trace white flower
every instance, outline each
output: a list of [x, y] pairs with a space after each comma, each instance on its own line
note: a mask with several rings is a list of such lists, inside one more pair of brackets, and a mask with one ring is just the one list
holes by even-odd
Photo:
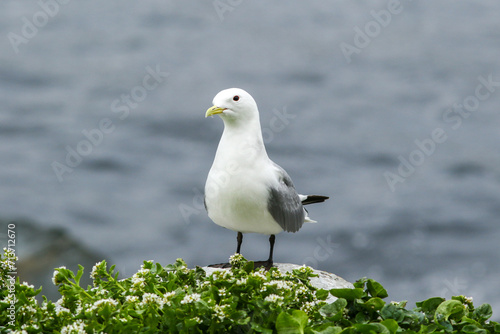
[[142, 268], [136, 273], [132, 276], [131, 280], [133, 285], [132, 290], [133, 291], [138, 291], [145, 287], [146, 285], [144, 276], [145, 276], [151, 272], [149, 271], [151, 270]]
[[259, 272], [255, 272], [251, 273], [252, 278], [253, 277], [260, 278], [264, 280], [266, 279], [266, 277], [263, 273]]
[[60, 280], [62, 277], [59, 276], [59, 271], [56, 270], [59, 269], [66, 269], [66, 267], [64, 266], [60, 266], [62, 267], [57, 268], [54, 271], [52, 279], [53, 284], [57, 286], [58, 284], [63, 283]]
[[291, 290], [291, 285], [293, 284], [287, 281], [273, 280], [272, 281], [264, 283], [264, 285], [269, 286], [276, 286], [278, 290], [279, 289]]
[[313, 302], [306, 302], [302, 305], [300, 309], [305, 312], [308, 313], [312, 311], [313, 307], [317, 305], [317, 302], [315, 301], [311, 301]]
[[220, 297], [225, 297], [227, 295], [227, 291], [226, 288], [220, 288], [218, 292]]
[[149, 274], [150, 270], [151, 269], [147, 269], [143, 268], [139, 270], [138, 271], [134, 276], [136, 275], [139, 276], [144, 276], [148, 274]]
[[298, 268], [296, 269], [301, 273], [308, 273], [313, 271], [313, 269], [309, 267], [304, 264]]
[[239, 279], [236, 281], [236, 285], [246, 285], [247, 281], [247, 278], [245, 277], [241, 279]]
[[171, 299], [169, 298], [175, 296], [175, 292], [168, 292], [164, 294], [164, 298], [169, 299]]
[[181, 302], [181, 304], [183, 304], [192, 303], [200, 300], [201, 295], [196, 293], [192, 293], [194, 294], [187, 294], [183, 299]]
[[125, 299], [126, 303], [127, 302], [133, 303], [138, 301], [138, 296], [126, 296]]
[[61, 330], [61, 334], [84, 334], [86, 333], [84, 324], [82, 320], [76, 320], [74, 323], [63, 327]]
[[7, 304], [15, 304], [17, 300], [15, 296], [15, 294], [9, 294], [1, 301]]
[[90, 291], [95, 292], [96, 295], [100, 295], [104, 296], [108, 294], [109, 292], [108, 290], [104, 289], [101, 287], [93, 287], [95, 288], [91, 288]]
[[202, 281], [204, 282], [199, 282], [198, 285], [203, 289], [211, 285], [211, 282], [209, 281]]
[[133, 285], [132, 288], [133, 291], [138, 291], [140, 290], [146, 286], [145, 279], [137, 274], [134, 274], [131, 279]]
[[102, 262], [97, 262], [93, 267], [90, 276], [90, 278], [95, 280], [97, 277], [97, 272], [100, 268], [99, 267], [103, 266], [103, 270], [104, 269], [106, 268], [105, 263], [105, 261], [100, 261]]
[[281, 272], [279, 270], [278, 268], [278, 270], [274, 270], [270, 271], [269, 272], [272, 278], [276, 279], [277, 278], [281, 278], [282, 276]]
[[226, 316], [224, 310], [225, 306], [215, 305], [213, 308], [215, 317], [217, 317], [220, 321], [224, 320]]
[[117, 307], [118, 303], [116, 300], [109, 298], [105, 299], [104, 299], [96, 301], [89, 309], [89, 311], [93, 311], [99, 308], [101, 305], [106, 304], [110, 305], [115, 307], [116, 305]]
[[241, 254], [237, 253], [235, 254], [230, 256], [229, 261], [229, 263], [233, 266], [237, 264], [243, 260], [244, 258]]
[[70, 313], [70, 310], [66, 308], [61, 305], [63, 303], [59, 303], [60, 299], [55, 304], [55, 309], [56, 315], [60, 316], [61, 315], [64, 313]]
[[164, 305], [171, 306], [171, 300], [170, 302], [171, 297], [175, 296], [175, 292], [168, 292], [164, 294], [163, 298], [162, 298], [159, 303], [161, 309]]
[[295, 289], [297, 295], [304, 295], [309, 293], [309, 292], [308, 288], [303, 285], [299, 286], [299, 287]]
[[466, 302], [468, 303], [472, 303], [473, 301], [473, 297], [464, 297]]
[[77, 315], [78, 315], [82, 312], [83, 308], [81, 304], [81, 301], [77, 301], [76, 304], [77, 306], [74, 313], [72, 314]]
[[65, 299], [64, 296], [62, 297], [55, 302], [54, 304], [57, 310], [57, 307], [63, 307], [61, 306], [65, 303]]
[[227, 270], [219, 270], [212, 273], [214, 274], [216, 279], [229, 279], [233, 277], [233, 273], [231, 271]]
[[26, 282], [22, 282], [24, 283], [20, 284], [29, 288], [34, 289], [34, 285], [31, 285]]
[[143, 298], [142, 302], [139, 304], [142, 306], [146, 304], [156, 304], [161, 305], [162, 308], [163, 306], [163, 305], [161, 297], [155, 294], [151, 293], [145, 293], [142, 298]]
[[265, 301], [273, 303], [278, 303], [283, 301], [283, 297], [279, 296], [275, 294], [270, 294], [269, 296], [265, 297]]
[[30, 305], [23, 305], [19, 310], [20, 313], [24, 315], [30, 315], [35, 314], [37, 313], [36, 309], [32, 306]]
[[133, 285], [143, 285], [141, 284], [145, 282], [145, 279], [142, 277], [136, 276], [135, 273], [132, 277], [132, 281]]

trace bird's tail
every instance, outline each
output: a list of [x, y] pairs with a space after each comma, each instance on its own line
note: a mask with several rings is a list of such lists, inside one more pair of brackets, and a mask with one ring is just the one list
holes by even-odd
[[330, 198], [326, 196], [316, 195], [299, 195], [301, 201], [303, 205], [306, 205], [311, 204], [324, 202], [326, 200]]
[[[305, 205], [324, 202], [326, 200], [330, 198], [326, 196], [316, 195], [299, 195], [299, 197], [303, 205]], [[308, 223], [316, 223], [316, 221], [311, 219], [308, 215], [308, 211], [304, 208], [304, 210], [306, 214], [304, 221]]]

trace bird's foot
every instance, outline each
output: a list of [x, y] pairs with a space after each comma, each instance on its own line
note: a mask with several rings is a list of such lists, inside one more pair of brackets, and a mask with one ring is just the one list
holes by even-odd
[[273, 268], [273, 261], [271, 260], [266, 260], [264, 261], [255, 261], [254, 264], [254, 268], [256, 269], [262, 267], [264, 267], [267, 272], [272, 266]]
[[[256, 269], [262, 267], [264, 267], [267, 272], [272, 266], [273, 268], [273, 261], [267, 260], [264, 261], [255, 261], [254, 264], [254, 268]], [[207, 266], [209, 267], [214, 268], [230, 268], [232, 267], [230, 263], [221, 263], [217, 264], [213, 264]]]
[[231, 268], [231, 264], [229, 263], [221, 263], [217, 264], [213, 264], [207, 266], [209, 267], [216, 268]]

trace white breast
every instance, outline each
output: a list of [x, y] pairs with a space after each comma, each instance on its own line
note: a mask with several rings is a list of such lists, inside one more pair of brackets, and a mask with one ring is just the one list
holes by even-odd
[[206, 184], [205, 189], [206, 198], [205, 199], [209, 216], [216, 224], [235, 231], [247, 233], [277, 234], [283, 230], [268, 211], [268, 189], [266, 185], [270, 184], [271, 180], [267, 180], [265, 175], [269, 175], [269, 172], [264, 172], [263, 168], [268, 168], [269, 164], [264, 164], [256, 159], [250, 163], [247, 161], [238, 165], [237, 160], [230, 163], [226, 163], [226, 168], [223, 168], [215, 161], [209, 173]]

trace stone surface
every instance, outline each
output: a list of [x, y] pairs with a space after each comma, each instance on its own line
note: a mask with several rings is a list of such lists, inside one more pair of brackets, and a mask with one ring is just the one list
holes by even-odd
[[[349, 282], [338, 276], [334, 274], [314, 269], [314, 274], [318, 275], [318, 277], [313, 277], [309, 280], [313, 286], [319, 289], [323, 289], [328, 290], [335, 288], [354, 288], [354, 286]], [[289, 272], [302, 266], [288, 263], [275, 263], [274, 266], [278, 268], [282, 272]], [[228, 268], [221, 268], [203, 267], [202, 269], [209, 275], [216, 271], [221, 270], [228, 270]], [[330, 295], [326, 301], [328, 303], [334, 302], [337, 298]]]

